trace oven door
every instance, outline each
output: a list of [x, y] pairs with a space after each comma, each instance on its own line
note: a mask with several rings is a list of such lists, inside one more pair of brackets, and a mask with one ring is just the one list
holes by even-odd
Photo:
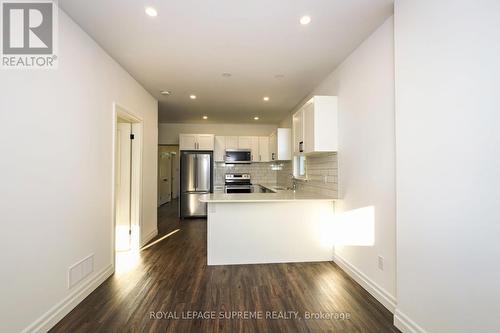
[[225, 185], [225, 193], [251, 193], [252, 191], [252, 185]]
[[244, 149], [226, 149], [225, 152], [225, 160], [224, 158], [225, 163], [230, 164], [246, 164], [251, 163], [251, 150]]

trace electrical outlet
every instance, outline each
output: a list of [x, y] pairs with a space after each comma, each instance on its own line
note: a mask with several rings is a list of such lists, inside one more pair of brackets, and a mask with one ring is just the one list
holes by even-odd
[[378, 256], [378, 267], [380, 270], [384, 270], [384, 258], [382, 256]]

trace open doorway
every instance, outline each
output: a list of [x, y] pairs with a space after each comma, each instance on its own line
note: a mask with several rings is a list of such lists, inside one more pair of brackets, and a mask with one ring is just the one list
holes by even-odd
[[115, 217], [114, 226], [114, 239], [115, 269], [118, 271], [123, 271], [125, 266], [129, 266], [134, 262], [133, 258], [138, 259], [141, 235], [141, 212], [142, 208], [141, 201], [142, 195], [141, 191], [142, 187], [142, 132], [143, 124], [141, 118], [115, 104], [115, 129], [115, 156], [114, 173], [115, 177], [114, 196]]
[[179, 194], [179, 147], [176, 145], [160, 145], [158, 148], [158, 207], [174, 199], [178, 198]]

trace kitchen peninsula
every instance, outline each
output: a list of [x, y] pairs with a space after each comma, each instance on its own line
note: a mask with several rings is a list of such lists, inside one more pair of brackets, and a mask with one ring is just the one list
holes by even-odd
[[272, 193], [215, 193], [202, 196], [199, 200], [208, 204], [207, 239], [207, 257], [208, 265], [273, 263], [296, 262], [329, 261], [333, 260], [333, 245], [331, 240], [334, 220], [334, 199], [314, 193], [304, 192], [297, 192], [290, 190], [276, 190], [269, 186]]

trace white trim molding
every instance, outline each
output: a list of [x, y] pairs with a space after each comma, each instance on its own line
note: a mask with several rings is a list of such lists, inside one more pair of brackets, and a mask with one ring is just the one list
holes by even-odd
[[406, 315], [398, 309], [396, 309], [394, 315], [394, 325], [400, 330], [405, 333], [426, 333], [426, 331], [412, 320]]
[[392, 313], [396, 312], [395, 311], [397, 302], [395, 297], [381, 287], [351, 264], [339, 256], [334, 254], [334, 262], [352, 278], [358, 283], [374, 297]]
[[144, 236], [144, 237], [141, 241], [140, 248], [142, 248], [144, 246], [155, 237], [158, 235], [158, 229], [155, 228], [155, 229], [151, 231], [151, 232]]
[[47, 332], [72, 310], [92, 292], [114, 273], [114, 267], [110, 265], [90, 279], [83, 283], [69, 295], [36, 320], [22, 331], [22, 333], [38, 333]]

